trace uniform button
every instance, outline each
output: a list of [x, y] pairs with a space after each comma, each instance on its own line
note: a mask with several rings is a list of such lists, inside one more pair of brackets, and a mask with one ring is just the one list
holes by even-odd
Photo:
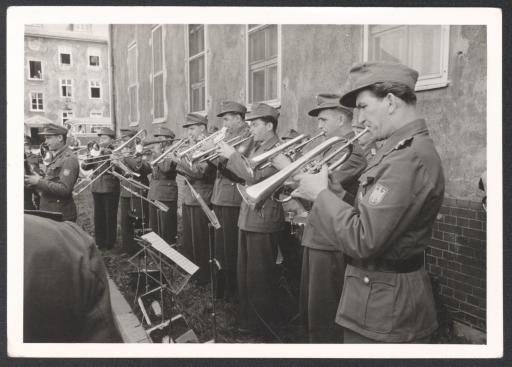
[[370, 280], [368, 276], [365, 276], [363, 279], [363, 280], [365, 284], [369, 284]]

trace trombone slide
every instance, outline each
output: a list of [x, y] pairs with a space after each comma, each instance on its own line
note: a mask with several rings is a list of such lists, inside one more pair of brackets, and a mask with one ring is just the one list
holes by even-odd
[[165, 204], [157, 200], [154, 200], [148, 199], [142, 195], [132, 190], [124, 185], [121, 185], [121, 187], [122, 187], [133, 195], [155, 206], [159, 209], [165, 212], [167, 212], [169, 209]]

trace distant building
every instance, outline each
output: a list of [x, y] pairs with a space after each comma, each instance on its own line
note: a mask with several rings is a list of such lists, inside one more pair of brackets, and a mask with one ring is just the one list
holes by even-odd
[[25, 56], [25, 101], [24, 105], [25, 121], [32, 132], [40, 125], [49, 121], [59, 124], [63, 124], [71, 117], [110, 117], [110, 100], [108, 30], [108, 25], [74, 24], [65, 24], [53, 25], [33, 24], [25, 26], [24, 44]]
[[477, 187], [479, 177], [486, 170], [486, 89], [487, 47], [485, 26], [397, 25], [277, 25], [273, 24], [231, 25], [138, 25], [112, 25], [112, 41], [117, 127], [132, 126], [152, 130], [163, 124], [183, 136], [181, 125], [187, 112], [198, 112], [208, 115], [210, 127], [221, 125], [217, 117], [221, 101], [228, 99], [244, 103], [249, 107], [254, 102], [264, 101], [281, 108], [278, 131], [281, 136], [291, 128], [301, 132], [315, 133], [317, 122], [306, 114], [315, 104], [315, 95], [324, 92], [342, 92], [348, 70], [353, 63], [368, 60], [389, 60], [400, 61], [418, 70], [420, 78], [416, 88], [420, 113], [426, 118], [431, 134], [442, 159], [446, 180], [446, 198], [433, 230], [431, 244], [426, 254], [426, 267], [432, 276], [440, 302], [458, 324], [486, 332], [486, 216], [480, 205], [481, 195]]

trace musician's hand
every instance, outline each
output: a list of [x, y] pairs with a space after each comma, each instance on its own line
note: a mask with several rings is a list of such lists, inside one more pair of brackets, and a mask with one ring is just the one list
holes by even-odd
[[307, 212], [303, 205], [301, 204], [299, 200], [297, 200], [293, 199], [283, 203], [283, 209], [285, 213], [286, 214], [291, 212], [291, 214], [292, 212], [294, 217], [297, 216], [302, 216]]
[[281, 153], [281, 154], [276, 155], [272, 160], [272, 164], [276, 169], [281, 170], [287, 166], [292, 163], [291, 159], [290, 159], [285, 155]]
[[319, 193], [328, 188], [328, 171], [327, 166], [324, 165], [319, 173], [315, 174], [304, 173], [300, 176], [299, 187], [291, 193], [293, 197], [302, 198], [309, 201], [313, 201], [318, 197]]
[[225, 142], [221, 141], [223, 142], [219, 142], [217, 149], [217, 153], [222, 157], [228, 159], [229, 159], [232, 154], [236, 152], [235, 148]]
[[25, 186], [33, 186], [37, 185], [41, 178], [42, 177], [37, 174], [32, 174], [34, 175], [25, 175], [24, 180]]

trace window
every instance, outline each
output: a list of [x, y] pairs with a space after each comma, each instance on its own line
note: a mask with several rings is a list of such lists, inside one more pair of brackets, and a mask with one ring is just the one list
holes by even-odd
[[205, 25], [191, 24], [188, 27], [188, 73], [189, 111], [192, 112], [205, 111], [206, 109], [205, 97], [206, 83], [206, 74], [205, 29]]
[[66, 121], [73, 117], [74, 114], [73, 111], [62, 111], [62, 125], [65, 126]]
[[74, 31], [83, 32], [87, 32], [91, 31], [91, 25], [89, 24], [74, 24], [73, 23], [72, 28]]
[[164, 62], [163, 35], [163, 30], [162, 26], [158, 26], [152, 30], [152, 63], [153, 101], [153, 122], [163, 122], [165, 119], [165, 97]]
[[29, 60], [29, 79], [32, 80], [41, 80], [43, 79], [42, 68], [42, 62], [38, 60]]
[[43, 99], [44, 97], [42, 92], [31, 92], [30, 95], [31, 104], [30, 109], [32, 111], [44, 111], [43, 103]]
[[72, 64], [71, 48], [69, 47], [68, 47], [63, 46], [59, 47], [59, 64], [62, 66], [71, 66]]
[[280, 96], [280, 26], [275, 24], [271, 25], [259, 25], [253, 24], [247, 26], [247, 66], [248, 64], [247, 77], [248, 82], [247, 89], [248, 103], [260, 102], [264, 101], [274, 105], [278, 105]]
[[103, 112], [101, 111], [92, 110], [90, 113], [90, 117], [93, 118], [99, 118], [103, 117]]
[[61, 97], [68, 98], [72, 98], [73, 95], [72, 90], [73, 86], [73, 82], [72, 79], [60, 79], [60, 92]]
[[101, 98], [101, 84], [99, 81], [95, 81], [91, 80], [89, 83], [90, 87], [90, 98], [93, 99], [97, 99]]
[[88, 57], [88, 65], [93, 68], [99, 68], [100, 66], [100, 50], [96, 48], [88, 48], [88, 53], [87, 51]]
[[137, 63], [137, 47], [136, 43], [129, 46], [127, 54], [128, 80], [129, 109], [129, 121], [130, 125], [138, 125], [138, 86]]
[[416, 90], [444, 87], [448, 84], [448, 60], [449, 26], [433, 25], [370, 25], [365, 27], [365, 60], [383, 60], [403, 63], [417, 70], [419, 74]]

